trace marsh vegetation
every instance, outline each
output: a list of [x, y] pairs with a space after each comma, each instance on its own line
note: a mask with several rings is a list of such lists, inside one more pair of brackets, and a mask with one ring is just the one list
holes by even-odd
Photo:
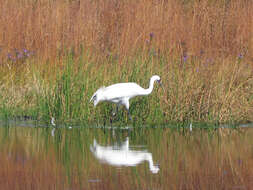
[[[135, 81], [144, 87], [148, 86], [149, 78], [154, 74], [161, 76], [166, 92], [156, 89], [149, 97], [137, 98], [132, 101], [130, 110], [135, 124], [147, 124], [151, 125], [164, 124], [171, 122], [242, 123], [253, 121], [253, 25], [253, 5], [251, 0], [239, 1], [235, 0], [217, 1], [202, 0], [197, 2], [193, 1], [172, 0], [164, 1], [120, 1], [110, 0], [96, 1], [60, 0], [56, 1], [46, 0], [5, 0], [0, 5], [0, 113], [1, 118], [30, 118], [48, 122], [52, 116], [60, 123], [95, 123], [100, 124], [109, 123], [111, 119], [112, 105], [103, 103], [95, 111], [88, 101], [97, 88], [119, 82]], [[115, 121], [116, 125], [120, 123], [127, 124], [127, 116], [124, 115]]]

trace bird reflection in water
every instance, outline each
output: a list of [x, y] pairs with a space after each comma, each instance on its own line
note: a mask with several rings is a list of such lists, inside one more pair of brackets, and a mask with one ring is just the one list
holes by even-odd
[[135, 166], [147, 160], [149, 164], [149, 168], [152, 173], [158, 173], [159, 169], [159, 167], [155, 165], [154, 165], [153, 161], [152, 154], [146, 151], [141, 151], [133, 150], [129, 149], [129, 141], [128, 136], [126, 140], [121, 146], [114, 145], [116, 146], [102, 146], [97, 143], [95, 139], [94, 140], [93, 145], [90, 146], [90, 150], [99, 161], [115, 166]]

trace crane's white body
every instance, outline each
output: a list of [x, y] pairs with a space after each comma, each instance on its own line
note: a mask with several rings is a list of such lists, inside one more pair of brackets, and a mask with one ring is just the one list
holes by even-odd
[[124, 142], [122, 146], [102, 146], [96, 143], [96, 140], [94, 140], [94, 144], [90, 146], [91, 153], [92, 152], [96, 158], [102, 162], [115, 166], [121, 167], [122, 166], [135, 166], [145, 161], [149, 162], [149, 168], [152, 173], [158, 173], [159, 169], [159, 167], [154, 165], [152, 157], [152, 154], [146, 151], [138, 151], [129, 149], [129, 142], [128, 137], [125, 142]]
[[129, 100], [134, 97], [136, 96], [140, 96], [149, 95], [152, 91], [154, 86], [154, 82], [157, 81], [160, 83], [160, 77], [157, 75], [155, 75], [151, 77], [149, 86], [148, 90], [143, 88], [137, 84], [132, 82], [126, 83], [119, 83], [106, 87], [102, 87], [97, 90], [93, 95], [90, 100], [90, 101], [94, 101], [94, 108], [99, 102], [103, 101], [106, 101], [115, 103], [119, 105], [124, 105], [128, 112], [129, 114]]

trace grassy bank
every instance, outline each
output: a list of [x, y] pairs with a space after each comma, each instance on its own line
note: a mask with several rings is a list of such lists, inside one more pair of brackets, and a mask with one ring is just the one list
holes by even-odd
[[156, 87], [153, 93], [147, 97], [136, 98], [131, 102], [130, 111], [136, 124], [162, 124], [170, 122], [205, 122], [209, 123], [246, 122], [253, 122], [253, 70], [252, 66], [253, 48], [252, 24], [253, 16], [253, 5], [250, 0], [240, 1], [233, 0], [227, 1], [215, 1], [203, 0], [198, 2], [190, 1], [134, 1], [83, 1], [71, 0], [47, 1], [43, 0], [33, 1], [8, 0], [0, 4], [0, 100], [0, 114], [2, 118], [23, 117], [38, 119], [48, 122], [52, 116], [59, 122], [78, 122], [103, 124], [112, 121], [116, 123], [127, 123], [127, 116], [122, 112], [123, 116], [116, 118], [110, 118], [114, 106], [104, 102], [95, 109], [89, 102], [91, 95], [100, 87], [119, 82], [134, 81], [147, 89], [151, 75], [157, 74], [161, 76], [164, 85], [165, 91]]
[[127, 123], [127, 115], [121, 110], [118, 117], [112, 118], [111, 116], [114, 105], [109, 103], [100, 103], [95, 110], [89, 100], [92, 95], [99, 87], [108, 85], [119, 82], [132, 81], [136, 82], [145, 88], [148, 87], [150, 77], [154, 74], [160, 75], [162, 79], [164, 87], [164, 92], [160, 87], [156, 86], [152, 94], [146, 97], [137, 97], [131, 101], [130, 111], [133, 116], [135, 122], [142, 124], [162, 124], [174, 121], [179, 122], [188, 122], [192, 121], [213, 123], [220, 122], [245, 122], [252, 121], [253, 106], [253, 73], [252, 66], [241, 58], [229, 58], [212, 61], [208, 60], [204, 61], [195, 57], [190, 57], [183, 59], [175, 57], [151, 55], [148, 57], [139, 56], [128, 60], [123, 64], [118, 64], [117, 58], [110, 57], [103, 60], [103, 63], [97, 61], [93, 61], [91, 56], [87, 52], [83, 52], [83, 54], [77, 58], [73, 58], [73, 53], [69, 53], [65, 58], [58, 62], [48, 62], [37, 64], [36, 60], [31, 60], [17, 65], [10, 62], [3, 66], [2, 65], [0, 98], [1, 106], [0, 112], [2, 117], [17, 116], [27, 116], [46, 121], [50, 121], [50, 117], [55, 117], [58, 121], [76, 123], [74, 122], [96, 123], [100, 124], [109, 123], [111, 119], [116, 123]]

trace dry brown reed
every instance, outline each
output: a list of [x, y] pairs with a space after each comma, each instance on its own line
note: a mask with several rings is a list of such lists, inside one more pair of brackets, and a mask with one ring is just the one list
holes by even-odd
[[[160, 117], [164, 116], [162, 121], [213, 121], [226, 122], [232, 120], [246, 122], [252, 121], [252, 95], [253, 83], [252, 78], [253, 42], [253, 5], [252, 0], [228, 0], [224, 1], [210, 0], [191, 1], [155, 0], [136, 1], [100, 0], [93, 1], [83, 0], [7, 0], [0, 4], [0, 65], [1, 69], [0, 78], [2, 82], [0, 87], [5, 105], [26, 110], [38, 104], [38, 98], [50, 88], [56, 98], [59, 93], [54, 87], [58, 85], [50, 82], [57, 78], [71, 84], [68, 88], [75, 86], [76, 91], [74, 95], [80, 93], [79, 88], [83, 85], [84, 97], [78, 96], [80, 102], [85, 102], [81, 109], [88, 109], [86, 116], [90, 113], [88, 102], [89, 97], [99, 86], [108, 85], [114, 82], [134, 81], [144, 86], [149, 77], [155, 73], [161, 76], [166, 86], [165, 93], [159, 94], [160, 108]], [[67, 78], [59, 77], [65, 73], [64, 67], [71, 63], [73, 71], [65, 74]], [[74, 91], [72, 88], [61, 94], [61, 98]], [[28, 55], [27, 50], [33, 54], [33, 58], [26, 61]], [[67, 60], [70, 54], [75, 56], [73, 60]], [[72, 96], [70, 104], [76, 103]], [[22, 61], [14, 61], [20, 56]], [[157, 114], [149, 119], [158, 118]], [[156, 105], [152, 101], [148, 105]], [[144, 107], [138, 109], [146, 111]], [[12, 57], [7, 57], [10, 52]], [[62, 101], [60, 105], [66, 105]], [[47, 64], [36, 64], [39, 62]], [[45, 98], [48, 94], [41, 96]], [[151, 107], [155, 110], [159, 109]]]
[[60, 0], [56, 1], [46, 0], [3, 0], [0, 5], [0, 36], [1, 58], [6, 60], [6, 55], [14, 49], [21, 49], [25, 48], [35, 52], [40, 58], [54, 58], [64, 52], [64, 48], [72, 48], [79, 50], [81, 45], [93, 52], [99, 57], [114, 53], [119, 55], [123, 58], [134, 53], [140, 49], [144, 51], [151, 47], [163, 52], [198, 55], [223, 56], [243, 54], [253, 58], [253, 5], [252, 0], [246, 0], [240, 1], [236, 0], [220, 1], [214, 0], [188, 1], [176, 0], [163, 0], [159, 1], [153, 0], [122, 1], [112, 0], [98, 0], [94, 1], [82, 0]]

